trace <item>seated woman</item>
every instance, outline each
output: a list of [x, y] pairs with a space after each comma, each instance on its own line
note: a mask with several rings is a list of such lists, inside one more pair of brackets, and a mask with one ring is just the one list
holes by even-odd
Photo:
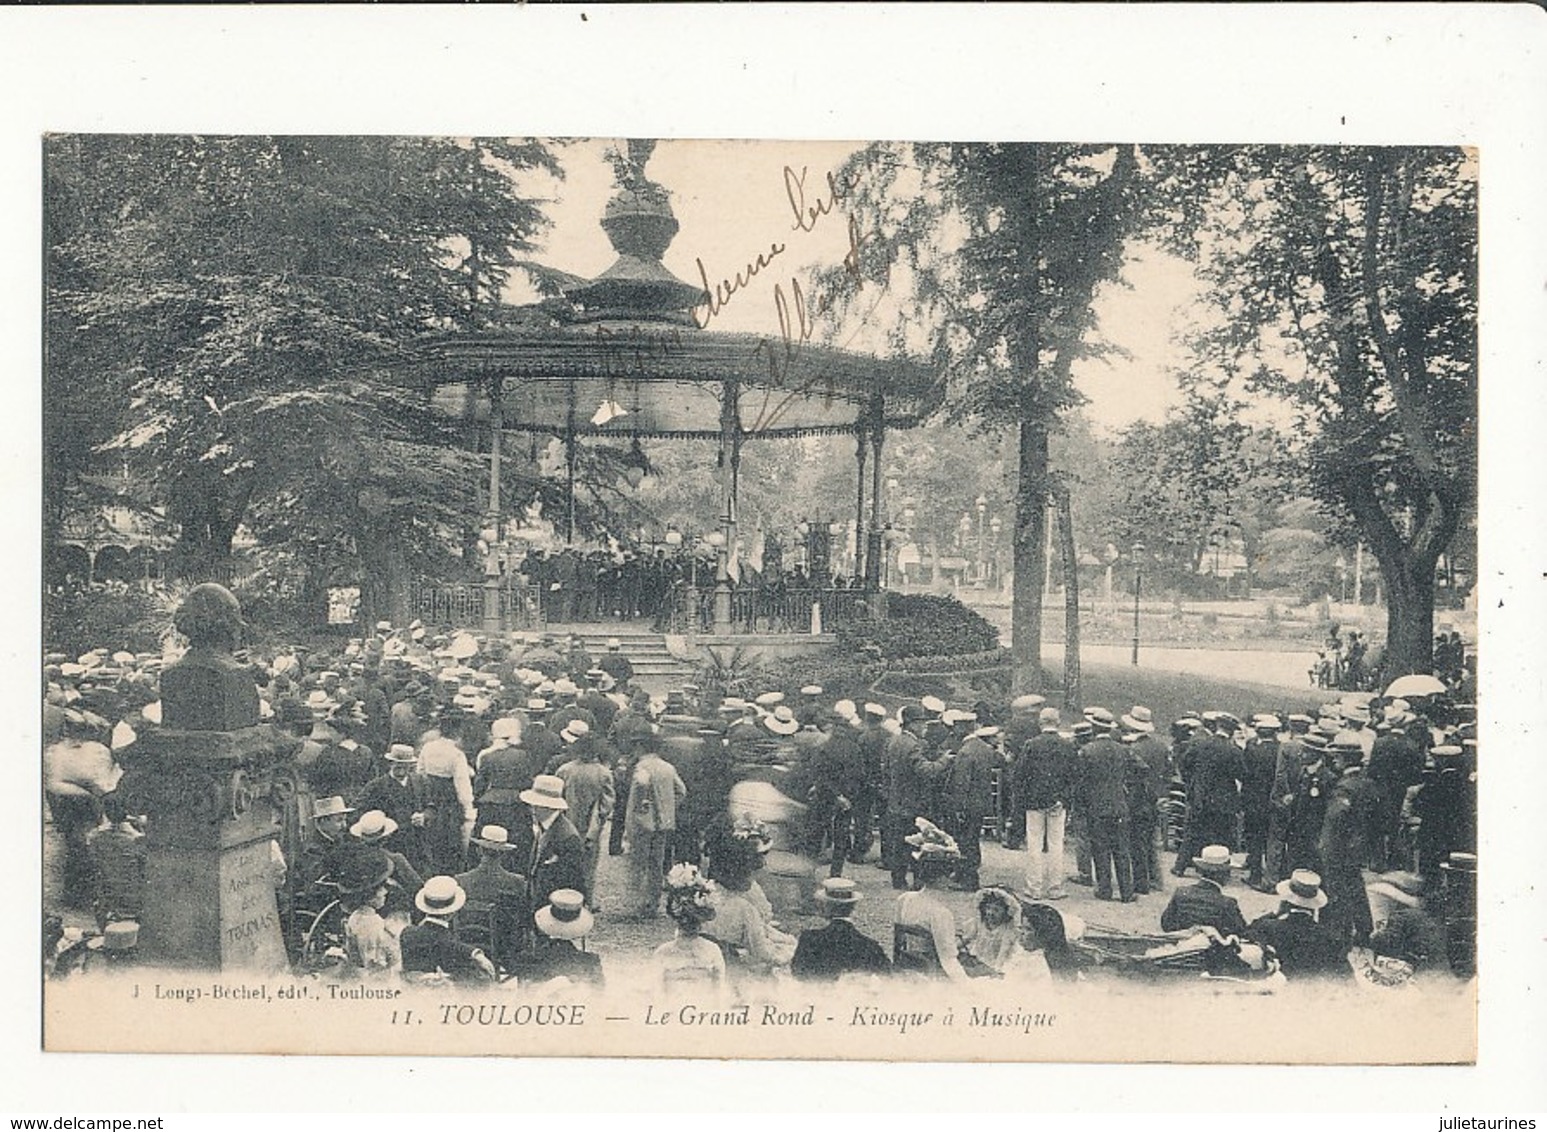
[[397, 932], [380, 914], [387, 901], [394, 865], [387, 852], [374, 848], [362, 848], [346, 860], [340, 879], [340, 902], [346, 914], [343, 931], [345, 951], [352, 969], [365, 978], [392, 977], [402, 968], [402, 957]]
[[715, 918], [716, 910], [709, 901], [715, 887], [694, 865], [683, 863], [675, 866], [668, 872], [663, 884], [666, 912], [676, 926], [674, 939], [654, 949], [653, 960], [663, 986], [667, 991], [686, 988], [707, 987], [717, 990], [725, 984], [726, 970], [723, 954], [719, 946], [701, 934], [704, 925]]
[[965, 935], [962, 962], [969, 977], [1003, 977], [1007, 968], [1023, 952], [1019, 922], [1020, 916], [1019, 902], [1008, 890], [991, 886], [979, 892], [976, 901], [976, 920]]
[[737, 957], [743, 969], [760, 976], [769, 974], [776, 968], [788, 968], [797, 940], [772, 925], [772, 908], [752, 875], [763, 866], [763, 854], [768, 843], [754, 823], [739, 823], [728, 827], [720, 824], [707, 837], [709, 877], [717, 887], [711, 901], [717, 912], [712, 937]]
[[[924, 818], [916, 818], [917, 832], [903, 839], [912, 847], [914, 888], [899, 895], [894, 922], [896, 932], [893, 961], [895, 969], [932, 971], [937, 965], [938, 973], [953, 981], [966, 981], [969, 977], [959, 957], [959, 942], [954, 918], [948, 908], [930, 893], [929, 889], [942, 887], [959, 862], [960, 852], [955, 840]], [[927, 940], [934, 952], [932, 964], [927, 955], [912, 950], [912, 940]]]

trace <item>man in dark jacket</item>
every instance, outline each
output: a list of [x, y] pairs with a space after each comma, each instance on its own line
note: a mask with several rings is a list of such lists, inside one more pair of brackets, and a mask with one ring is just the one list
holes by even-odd
[[1327, 807], [1319, 844], [1328, 908], [1321, 918], [1322, 924], [1343, 942], [1364, 946], [1374, 928], [1362, 873], [1376, 847], [1381, 798], [1379, 789], [1365, 775], [1358, 748], [1346, 733], [1334, 740], [1332, 754], [1342, 771]]
[[1079, 757], [1079, 804], [1089, 821], [1096, 898], [1103, 900], [1113, 900], [1112, 875], [1115, 870], [1120, 899], [1125, 903], [1134, 901], [1129, 812], [1127, 788], [1129, 756], [1115, 740], [1117, 721], [1109, 710], [1100, 707], [1087, 710], [1086, 717], [1096, 730], [1096, 736], [1081, 749]]
[[1027, 808], [1018, 797], [1015, 765], [1026, 745], [1040, 734], [1039, 713], [1046, 701], [1042, 695], [1027, 693], [1016, 697], [1010, 703], [1010, 716], [1003, 729], [1002, 744], [1006, 765], [1003, 777], [1003, 796], [1001, 800], [1002, 842], [1006, 849], [1021, 849], [1025, 847], [1026, 830], [1022, 820]]
[[427, 866], [421, 833], [424, 823], [427, 798], [424, 777], [415, 770], [417, 756], [413, 747], [406, 744], [392, 744], [386, 753], [387, 772], [367, 783], [359, 798], [357, 807], [361, 812], [380, 811], [397, 826], [381, 847], [401, 854], [418, 874]]
[[1060, 715], [1057, 708], [1043, 707], [1037, 717], [1041, 733], [1024, 745], [1013, 767], [1016, 794], [1025, 811], [1027, 853], [1026, 893], [1033, 900], [1063, 898], [1065, 823], [1075, 776], [1076, 749], [1073, 742], [1059, 734]]
[[1418, 746], [1401, 730], [1393, 729], [1375, 739], [1368, 762], [1367, 777], [1380, 791], [1380, 806], [1377, 819], [1376, 865], [1382, 868], [1411, 868], [1411, 861], [1401, 861], [1398, 848], [1403, 806], [1408, 789], [1423, 781], [1424, 757]]
[[[873, 842], [873, 829], [885, 827], [885, 777], [883, 768], [884, 752], [890, 737], [881, 722], [887, 717], [883, 706], [867, 702], [862, 711], [862, 727], [857, 737], [861, 775], [861, 785], [855, 801], [854, 823], [855, 841], [849, 859], [856, 864], [863, 861]], [[887, 861], [883, 858], [882, 866], [887, 868]]]
[[930, 724], [930, 714], [921, 705], [909, 704], [902, 709], [902, 729], [887, 745], [886, 756], [889, 775], [887, 801], [887, 827], [891, 834], [889, 847], [893, 888], [901, 890], [909, 889], [908, 873], [913, 864], [911, 854], [903, 839], [915, 829], [915, 819], [920, 816], [933, 817], [935, 788], [949, 769], [955, 753], [933, 751], [925, 745], [924, 735]]
[[1184, 875], [1190, 863], [1206, 845], [1219, 844], [1229, 846], [1233, 843], [1235, 817], [1240, 811], [1240, 782], [1244, 775], [1242, 751], [1230, 740], [1237, 720], [1223, 713], [1205, 713], [1209, 731], [1192, 740], [1186, 748], [1190, 766], [1183, 771], [1188, 777], [1188, 813], [1186, 838], [1171, 871], [1176, 876]]
[[975, 892], [980, 886], [979, 874], [982, 860], [981, 832], [985, 817], [993, 807], [993, 773], [1003, 763], [1000, 753], [993, 743], [1000, 729], [993, 726], [975, 727], [976, 716], [970, 713], [960, 713], [954, 726], [960, 732], [968, 732], [962, 737], [945, 783], [944, 807], [948, 820], [947, 831], [956, 837], [962, 856], [955, 875], [956, 887]]
[[1453, 852], [1474, 852], [1475, 846], [1476, 786], [1465, 765], [1463, 747], [1452, 744], [1442, 744], [1432, 749], [1436, 769], [1421, 787], [1414, 801], [1414, 812], [1419, 817], [1418, 842], [1419, 872], [1429, 884], [1438, 885], [1441, 876], [1440, 867]]
[[1328, 897], [1321, 889], [1321, 878], [1310, 870], [1296, 870], [1275, 888], [1282, 899], [1278, 911], [1253, 921], [1245, 932], [1249, 939], [1272, 950], [1285, 977], [1292, 981], [1302, 978], [1350, 979], [1353, 973], [1347, 961], [1348, 945], [1318, 921], [1318, 911], [1328, 903]]
[[1131, 756], [1129, 791], [1131, 834], [1135, 895], [1144, 895], [1163, 888], [1160, 871], [1158, 832], [1159, 807], [1170, 786], [1170, 751], [1154, 732], [1153, 716], [1149, 708], [1136, 704], [1122, 719], [1123, 740]]
[[492, 983], [496, 977], [495, 967], [484, 951], [456, 940], [451, 918], [466, 904], [466, 894], [452, 876], [436, 876], [425, 882], [414, 900], [423, 915], [420, 923], [403, 929], [400, 939], [404, 975], [441, 972], [457, 984]]
[[1177, 888], [1161, 916], [1160, 925], [1163, 931], [1172, 932], [1203, 925], [1212, 927], [1223, 935], [1239, 935], [1245, 931], [1246, 924], [1237, 901], [1222, 891], [1230, 876], [1230, 850], [1222, 845], [1207, 846], [1192, 862], [1201, 878], [1198, 884]]
[[1253, 737], [1247, 741], [1242, 763], [1241, 796], [1248, 885], [1265, 892], [1264, 874], [1275, 777], [1278, 768], [1279, 750], [1278, 734], [1283, 724], [1277, 715], [1261, 714], [1252, 719]]
[[798, 980], [831, 982], [848, 973], [889, 974], [892, 966], [884, 950], [877, 942], [862, 934], [851, 922], [853, 909], [863, 897], [851, 879], [828, 878], [816, 895], [819, 906], [829, 923], [821, 928], [803, 930], [799, 937], [791, 964], [791, 973]]
[[569, 807], [564, 797], [565, 781], [557, 776], [539, 775], [520, 797], [530, 807], [531, 823], [517, 842], [522, 844], [531, 912], [547, 904], [551, 895], [557, 889], [583, 890], [585, 883], [585, 842], [565, 813]]

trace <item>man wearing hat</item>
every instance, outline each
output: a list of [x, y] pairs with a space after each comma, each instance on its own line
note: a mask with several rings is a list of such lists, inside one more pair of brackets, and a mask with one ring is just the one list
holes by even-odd
[[1304, 739], [1315, 721], [1305, 713], [1293, 713], [1286, 717], [1287, 734], [1280, 737], [1272, 790], [1269, 828], [1264, 866], [1264, 883], [1271, 886], [1288, 873], [1291, 868], [1287, 861], [1289, 820], [1295, 794], [1304, 768], [1310, 760]]
[[999, 728], [989, 725], [979, 727], [976, 713], [958, 712], [953, 719], [953, 741], [957, 743], [956, 755], [947, 773], [943, 791], [944, 811], [948, 818], [947, 830], [956, 838], [962, 854], [955, 880], [956, 887], [976, 892], [980, 886], [980, 873], [982, 858], [981, 833], [985, 818], [993, 807], [993, 774], [1004, 762], [996, 744]]
[[1067, 816], [1075, 784], [1078, 753], [1072, 741], [1059, 734], [1060, 716], [1058, 708], [1044, 705], [1037, 713], [1038, 733], [1024, 744], [1012, 768], [1016, 796], [1025, 810], [1025, 841], [1028, 857], [1025, 879], [1025, 890], [1032, 900], [1061, 899], [1064, 895], [1064, 842]]
[[[885, 828], [885, 750], [891, 737], [882, 726], [888, 714], [884, 706], [873, 702], [866, 702], [860, 712], [860, 728], [857, 740], [859, 750], [860, 784], [853, 815], [854, 841], [850, 854], [850, 861], [857, 864], [864, 861], [874, 840], [874, 830]], [[890, 867], [883, 858], [881, 868]]]
[[624, 689], [635, 676], [634, 667], [629, 659], [621, 652], [621, 640], [615, 637], [607, 640], [605, 654], [597, 661], [597, 666], [607, 673], [620, 689]]
[[925, 743], [924, 736], [931, 720], [928, 710], [921, 705], [908, 704], [901, 711], [901, 730], [889, 740], [885, 754], [889, 774], [887, 796], [887, 823], [891, 833], [889, 851], [893, 889], [904, 890], [909, 887], [908, 874], [914, 864], [904, 840], [915, 828], [916, 818], [933, 816], [935, 788], [949, 771], [955, 753], [931, 750]]
[[1290, 786], [1285, 832], [1284, 870], [1307, 869], [1318, 872], [1321, 867], [1319, 842], [1327, 808], [1338, 780], [1338, 771], [1329, 751], [1330, 737], [1318, 728], [1313, 728], [1300, 739], [1305, 761]]
[[497, 977], [495, 965], [482, 950], [457, 940], [452, 925], [453, 917], [465, 906], [467, 895], [453, 876], [441, 875], [428, 879], [415, 897], [415, 904], [424, 915], [420, 922], [404, 929], [400, 938], [404, 975], [441, 973], [457, 984], [483, 984], [495, 981]]
[[1191, 772], [1188, 783], [1188, 813], [1185, 838], [1171, 871], [1174, 876], [1182, 876], [1204, 846], [1216, 844], [1231, 845], [1234, 841], [1236, 816], [1240, 811], [1240, 782], [1244, 775], [1243, 752], [1230, 740], [1239, 723], [1234, 717], [1222, 712], [1204, 712], [1206, 730], [1186, 745]]
[[363, 812], [378, 811], [390, 819], [395, 828], [382, 846], [402, 855], [417, 875], [422, 875], [425, 862], [420, 832], [425, 821], [426, 791], [424, 779], [416, 770], [417, 754], [412, 746], [405, 744], [391, 744], [385, 754], [386, 772], [369, 781], [358, 798], [357, 808]]
[[581, 950], [581, 945], [594, 926], [593, 912], [586, 908], [583, 894], [573, 889], [559, 889], [552, 893], [549, 902], [537, 910], [534, 919], [538, 934], [536, 946], [516, 959], [510, 967], [520, 986], [535, 986], [557, 979], [566, 979], [573, 983], [598, 988], [605, 986], [601, 957]]
[[1370, 752], [1366, 775], [1380, 792], [1380, 807], [1377, 818], [1376, 863], [1383, 868], [1410, 867], [1411, 862], [1401, 860], [1400, 838], [1403, 808], [1410, 788], [1423, 782], [1424, 754], [1403, 730], [1394, 727], [1375, 739]]
[[1440, 867], [1454, 852], [1475, 853], [1476, 788], [1474, 777], [1466, 767], [1463, 746], [1447, 742], [1434, 747], [1431, 752], [1435, 767], [1414, 797], [1413, 812], [1420, 822], [1417, 835], [1418, 870], [1429, 885], [1437, 885], [1441, 877]]
[[508, 967], [521, 948], [527, 933], [528, 887], [525, 879], [515, 871], [519, 866], [510, 864], [519, 854], [519, 846], [510, 839], [509, 831], [504, 827], [487, 823], [470, 841], [478, 853], [478, 863], [473, 869], [457, 875], [455, 879], [473, 904], [490, 907], [493, 918], [493, 957], [501, 967]]
[[[517, 719], [500, 718], [493, 721], [492, 743], [479, 754], [473, 781], [473, 790], [479, 819], [482, 823], [518, 830], [528, 823], [529, 813], [520, 797], [521, 791], [531, 786], [532, 780], [544, 770], [534, 751], [525, 745], [523, 729]], [[520, 865], [511, 865], [518, 873]]]
[[1113, 874], [1115, 870], [1119, 898], [1125, 903], [1134, 901], [1131, 835], [1127, 787], [1130, 758], [1115, 740], [1117, 721], [1109, 710], [1099, 707], [1086, 710], [1086, 718], [1096, 730], [1095, 737], [1081, 749], [1078, 764], [1078, 805], [1088, 819], [1096, 898], [1102, 900], [1113, 900]]
[[1376, 846], [1381, 797], [1378, 788], [1365, 776], [1358, 740], [1344, 731], [1332, 740], [1332, 753], [1342, 771], [1328, 805], [1318, 846], [1322, 864], [1321, 875], [1329, 908], [1322, 917], [1322, 923], [1345, 943], [1365, 946], [1373, 927], [1362, 871], [1372, 859]]
[[839, 877], [826, 878], [815, 895], [818, 908], [829, 921], [823, 927], [802, 930], [791, 963], [791, 974], [798, 980], [812, 982], [834, 982], [849, 973], [884, 975], [891, 973], [892, 965], [883, 948], [877, 942], [860, 932], [852, 923], [852, 913], [863, 897], [854, 881]]
[[1122, 740], [1131, 757], [1132, 777], [1130, 781], [1130, 832], [1135, 880], [1134, 894], [1143, 895], [1162, 889], [1159, 853], [1159, 808], [1168, 791], [1170, 779], [1170, 750], [1156, 735], [1151, 708], [1135, 704], [1121, 719]]
[[661, 756], [661, 739], [653, 735], [645, 746], [630, 778], [625, 823], [625, 845], [629, 862], [629, 900], [633, 913], [640, 918], [653, 919], [659, 912], [667, 846], [677, 828], [677, 806], [686, 795], [686, 787], [676, 769]]
[[393, 836], [398, 832], [398, 823], [381, 811], [371, 810], [362, 813], [348, 830], [355, 843], [380, 851], [392, 865], [393, 889], [389, 894], [388, 910], [401, 913], [406, 917], [409, 913], [407, 902], [422, 884], [422, 876], [405, 855], [391, 848]]
[[1273, 950], [1285, 978], [1317, 978], [1352, 979], [1352, 970], [1348, 963], [1348, 944], [1318, 921], [1318, 912], [1328, 904], [1328, 896], [1322, 889], [1322, 878], [1313, 870], [1297, 869], [1275, 887], [1281, 901], [1278, 911], [1253, 921], [1245, 931], [1250, 940]]
[[612, 770], [602, 762], [600, 749], [585, 731], [578, 731], [584, 723], [574, 720], [561, 736], [569, 746], [572, 757], [560, 765], [554, 773], [564, 781], [564, 798], [568, 805], [567, 815], [584, 840], [584, 881], [581, 891], [593, 908], [599, 908], [595, 895], [595, 879], [603, 836], [615, 809], [615, 783]]
[[1001, 833], [1003, 846], [1008, 849], [1022, 849], [1025, 844], [1025, 830], [1022, 824], [1022, 816], [1027, 809], [1018, 796], [1015, 767], [1027, 743], [1036, 738], [1040, 732], [1038, 714], [1047, 701], [1041, 695], [1027, 693], [1014, 697], [1009, 704], [1010, 717], [1004, 725], [1002, 738], [1006, 769], [1003, 775], [1001, 807], [1004, 821]]
[[530, 788], [521, 793], [520, 798], [529, 805], [531, 818], [524, 847], [531, 912], [548, 903], [551, 892], [560, 888], [581, 889], [585, 880], [585, 847], [583, 839], [567, 816], [568, 805], [564, 797], [564, 779], [545, 774], [536, 776]]
[[309, 834], [288, 875], [292, 886], [294, 907], [302, 912], [318, 912], [335, 897], [337, 889], [330, 886], [340, 862], [348, 853], [348, 830], [356, 811], [337, 795], [318, 799], [312, 804], [312, 819]]
[[1275, 776], [1279, 760], [1279, 733], [1282, 727], [1281, 719], [1271, 714], [1258, 714], [1250, 721], [1253, 734], [1248, 741], [1242, 757], [1243, 775], [1241, 783], [1241, 796], [1248, 885], [1261, 891], [1267, 891], [1264, 877]]
[[1222, 845], [1212, 845], [1204, 848], [1192, 863], [1201, 878], [1196, 884], [1177, 888], [1160, 917], [1160, 927], [1167, 932], [1177, 932], [1205, 925], [1213, 928], [1223, 935], [1240, 935], [1246, 927], [1238, 902], [1224, 893], [1223, 888], [1230, 878], [1231, 856], [1229, 849]]

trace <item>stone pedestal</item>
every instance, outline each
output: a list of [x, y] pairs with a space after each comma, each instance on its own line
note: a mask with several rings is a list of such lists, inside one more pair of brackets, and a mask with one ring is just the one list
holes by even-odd
[[147, 814], [147, 890], [139, 942], [143, 961], [157, 965], [230, 971], [279, 972], [287, 965], [275, 888], [274, 848], [284, 807], [294, 799], [296, 780], [291, 759], [300, 743], [264, 724], [227, 731], [154, 730], [121, 753], [127, 769], [119, 788], [134, 810]]

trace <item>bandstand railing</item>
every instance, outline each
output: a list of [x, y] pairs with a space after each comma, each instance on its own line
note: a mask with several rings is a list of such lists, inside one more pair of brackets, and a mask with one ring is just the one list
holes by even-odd
[[[482, 625], [484, 610], [484, 587], [476, 583], [419, 583], [410, 589], [410, 605], [413, 616], [422, 620], [428, 625], [473, 628]], [[536, 588], [525, 584], [502, 584], [497, 591], [502, 622], [507, 629], [532, 629], [541, 627], [542, 619]]]

